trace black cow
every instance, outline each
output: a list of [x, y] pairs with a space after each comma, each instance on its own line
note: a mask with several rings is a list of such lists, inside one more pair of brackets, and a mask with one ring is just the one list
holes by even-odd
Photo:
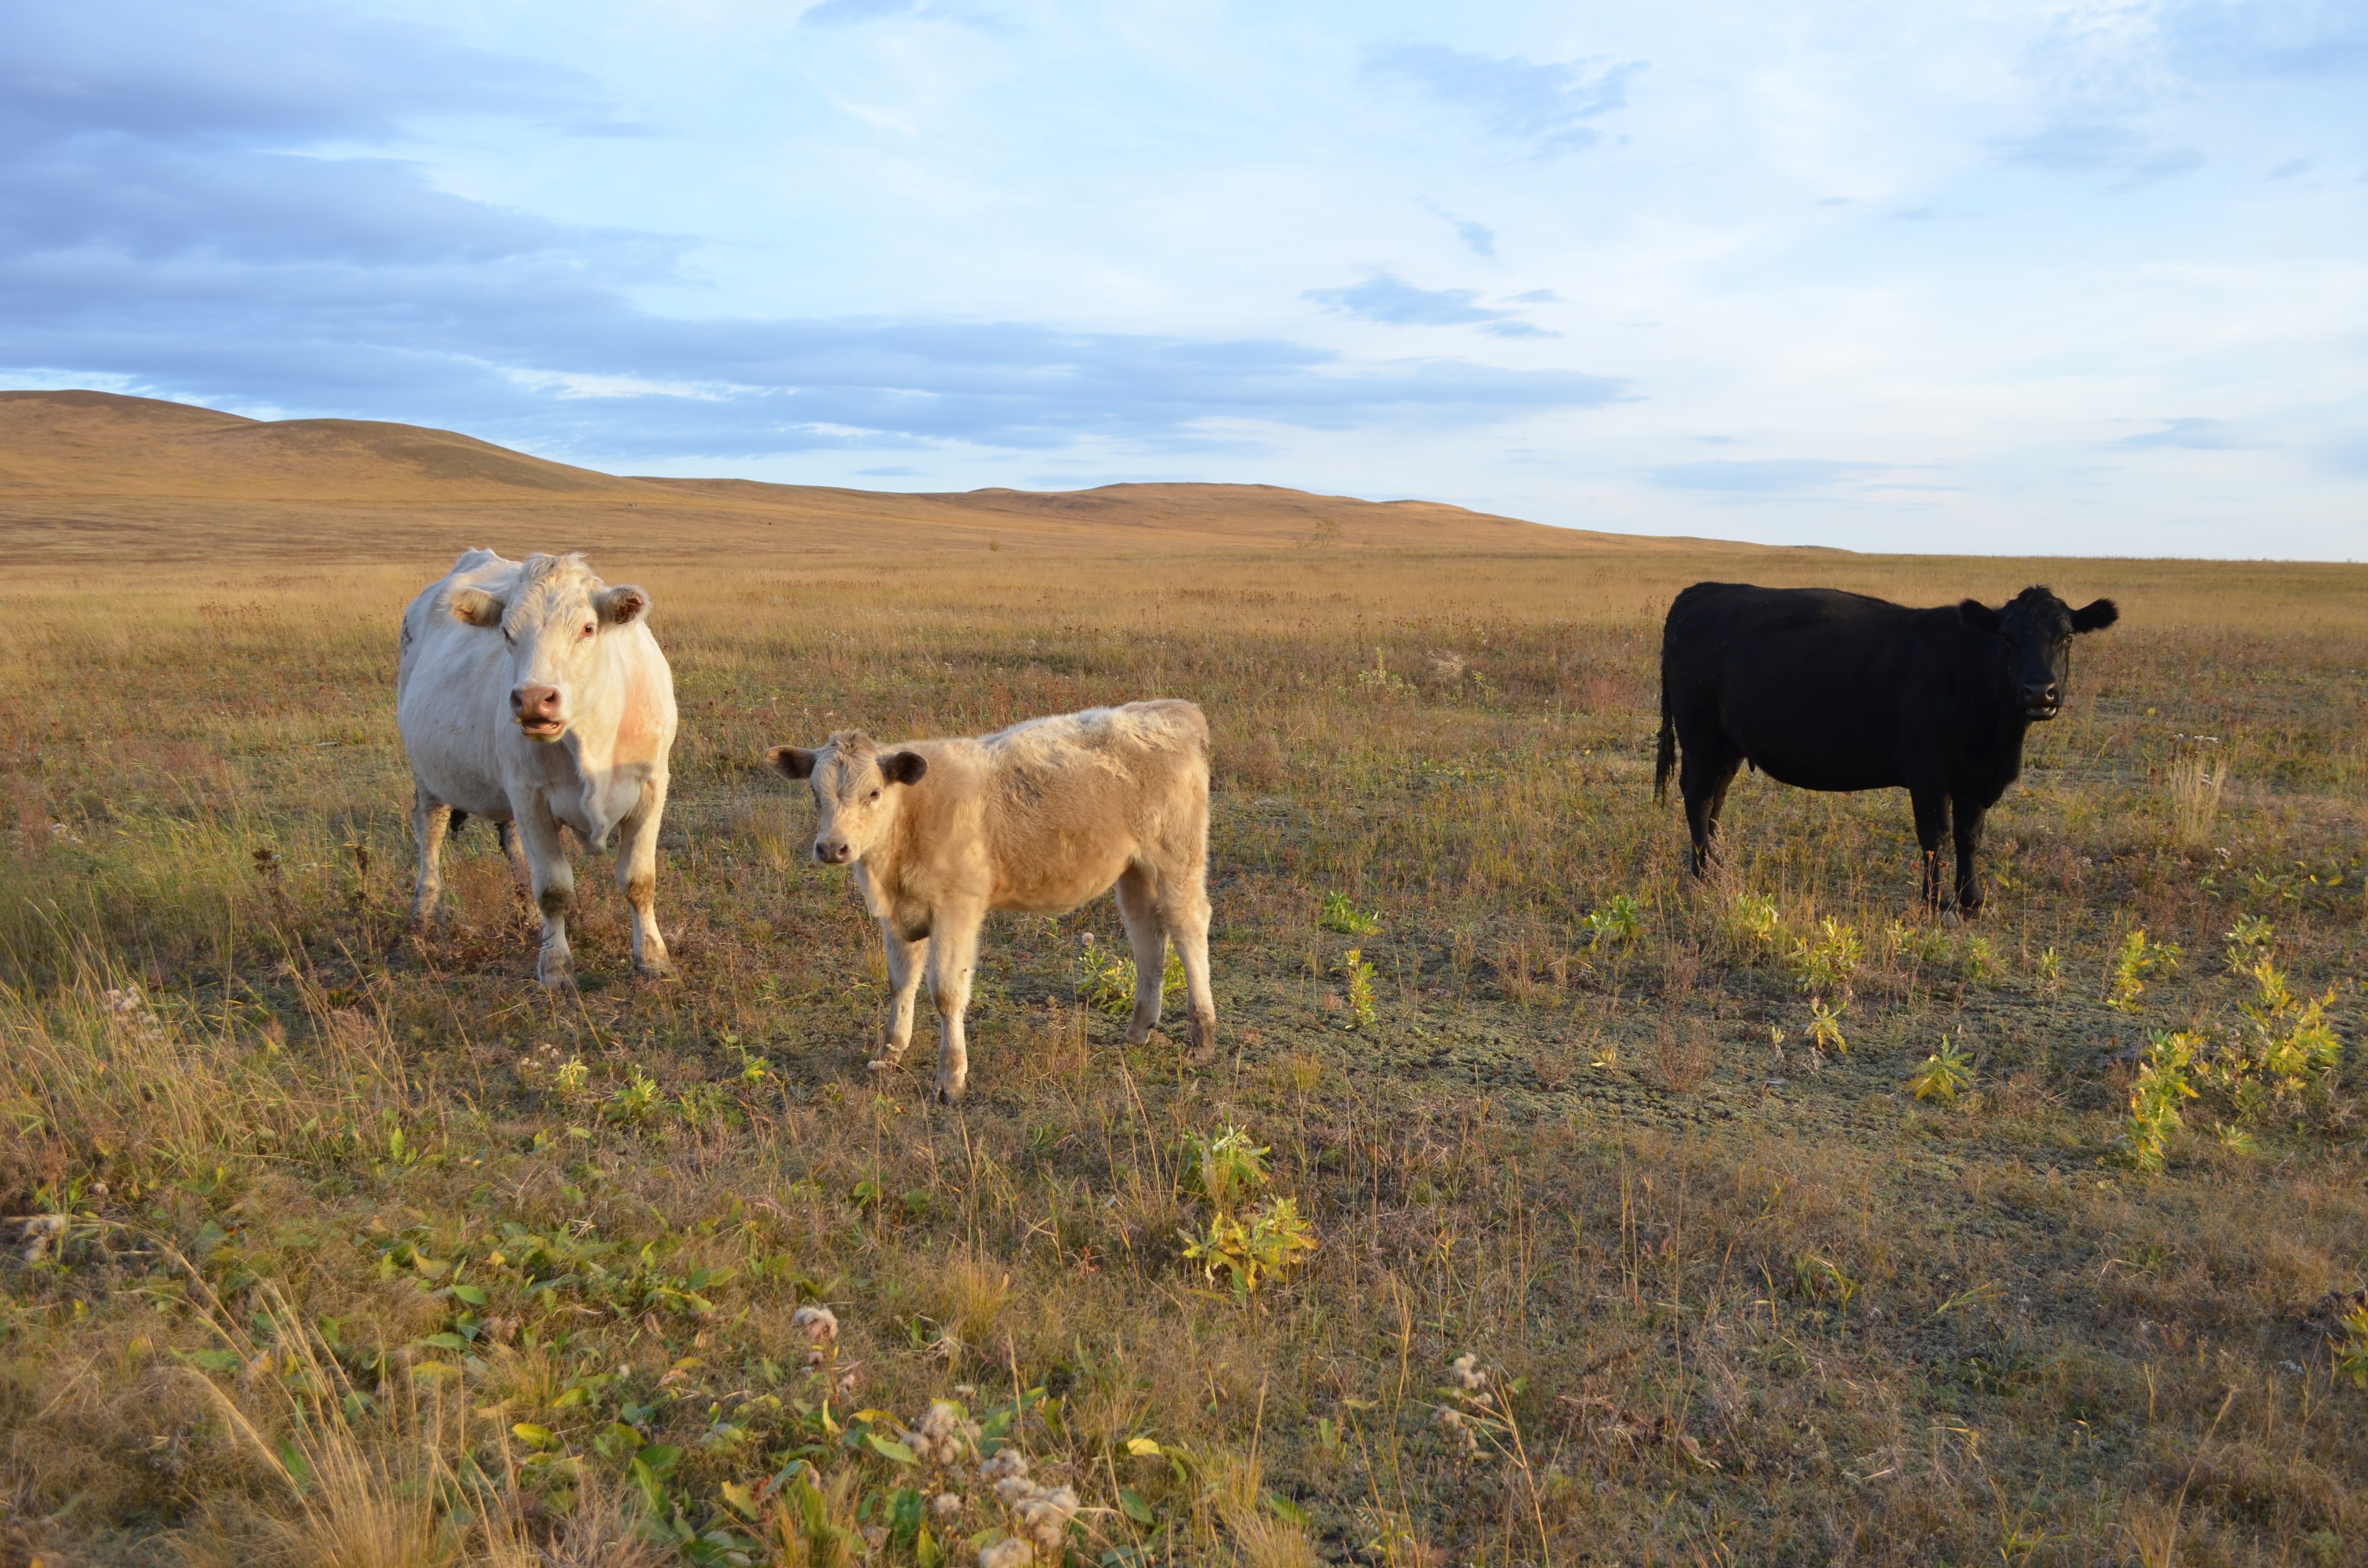
[[1662, 714], [1656, 774], [1656, 798], [1666, 801], [1668, 778], [1683, 745], [1679, 779], [1697, 875], [1703, 871], [1727, 789], [1745, 761], [1782, 782], [1827, 792], [1907, 787], [1923, 854], [1923, 898], [1937, 909], [1943, 903], [1938, 853], [1954, 805], [1957, 904], [1970, 914], [1984, 902], [1974, 864], [1985, 814], [2018, 775], [2028, 724], [2054, 718], [2062, 706], [2072, 636], [2112, 626], [2119, 613], [2110, 598], [2074, 610], [2043, 586], [2029, 587], [1999, 611], [1969, 598], [1955, 607], [1918, 610], [1845, 591], [1698, 583], [1677, 596], [1666, 620], [1662, 654]]

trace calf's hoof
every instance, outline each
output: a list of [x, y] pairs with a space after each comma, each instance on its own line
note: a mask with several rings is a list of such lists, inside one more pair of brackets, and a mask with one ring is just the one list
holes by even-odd
[[648, 962], [636, 962], [636, 974], [643, 980], [661, 981], [672, 981], [680, 979], [678, 968], [669, 958]]
[[546, 988], [553, 991], [573, 990], [577, 986], [570, 960], [554, 960], [547, 957], [538, 959], [537, 980]]
[[1194, 1016], [1190, 1022], [1188, 1040], [1188, 1055], [1194, 1060], [1201, 1060], [1214, 1056], [1216, 1045], [1216, 1028], [1214, 1015]]
[[939, 1105], [951, 1106], [959, 1103], [963, 1097], [966, 1087], [965, 1079], [950, 1077], [941, 1074], [937, 1081], [934, 1091], [936, 1100]]

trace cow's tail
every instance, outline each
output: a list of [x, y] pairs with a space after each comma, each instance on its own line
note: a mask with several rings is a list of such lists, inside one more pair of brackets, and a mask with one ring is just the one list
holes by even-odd
[[1665, 666], [1661, 695], [1661, 723], [1658, 734], [1654, 786], [1656, 803], [1666, 805], [1668, 799], [1668, 781], [1677, 763], [1677, 743], [1672, 706]]

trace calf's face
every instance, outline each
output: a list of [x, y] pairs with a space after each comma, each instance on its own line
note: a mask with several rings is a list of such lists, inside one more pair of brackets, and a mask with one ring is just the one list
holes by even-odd
[[583, 706], [587, 688], [603, 672], [599, 644], [603, 633], [630, 624], [648, 609], [649, 597], [635, 585], [608, 587], [586, 572], [564, 570], [565, 562], [537, 574], [533, 566], [551, 558], [530, 558], [529, 573], [506, 599], [474, 588], [455, 592], [450, 601], [455, 618], [502, 635], [512, 669], [507, 702], [512, 720], [529, 739], [548, 743], [561, 740]]
[[2019, 704], [2028, 721], [2045, 722], [2060, 713], [2068, 679], [2069, 650], [2074, 636], [2112, 626], [2119, 617], [2113, 600], [2100, 598], [2076, 611], [2043, 586], [2029, 587], [2000, 610], [1993, 610], [1970, 598], [1962, 603], [1959, 613], [1969, 626], [1998, 638], [2004, 654], [2004, 676], [2009, 699]]
[[859, 732], [836, 733], [818, 751], [780, 745], [767, 752], [768, 763], [789, 778], [808, 780], [816, 807], [816, 829], [812, 852], [816, 862], [827, 865], [859, 862], [889, 835], [901, 803], [903, 789], [918, 782], [928, 770], [925, 758], [908, 750], [880, 754], [874, 743]]

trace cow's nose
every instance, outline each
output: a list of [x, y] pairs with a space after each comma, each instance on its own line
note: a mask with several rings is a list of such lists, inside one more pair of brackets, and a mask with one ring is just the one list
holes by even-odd
[[826, 864], [843, 863], [849, 858], [849, 846], [843, 841], [818, 839], [814, 845], [814, 852], [817, 861]]
[[557, 687], [544, 685], [515, 687], [509, 698], [514, 716], [521, 721], [539, 722], [553, 720], [558, 717], [561, 700]]

